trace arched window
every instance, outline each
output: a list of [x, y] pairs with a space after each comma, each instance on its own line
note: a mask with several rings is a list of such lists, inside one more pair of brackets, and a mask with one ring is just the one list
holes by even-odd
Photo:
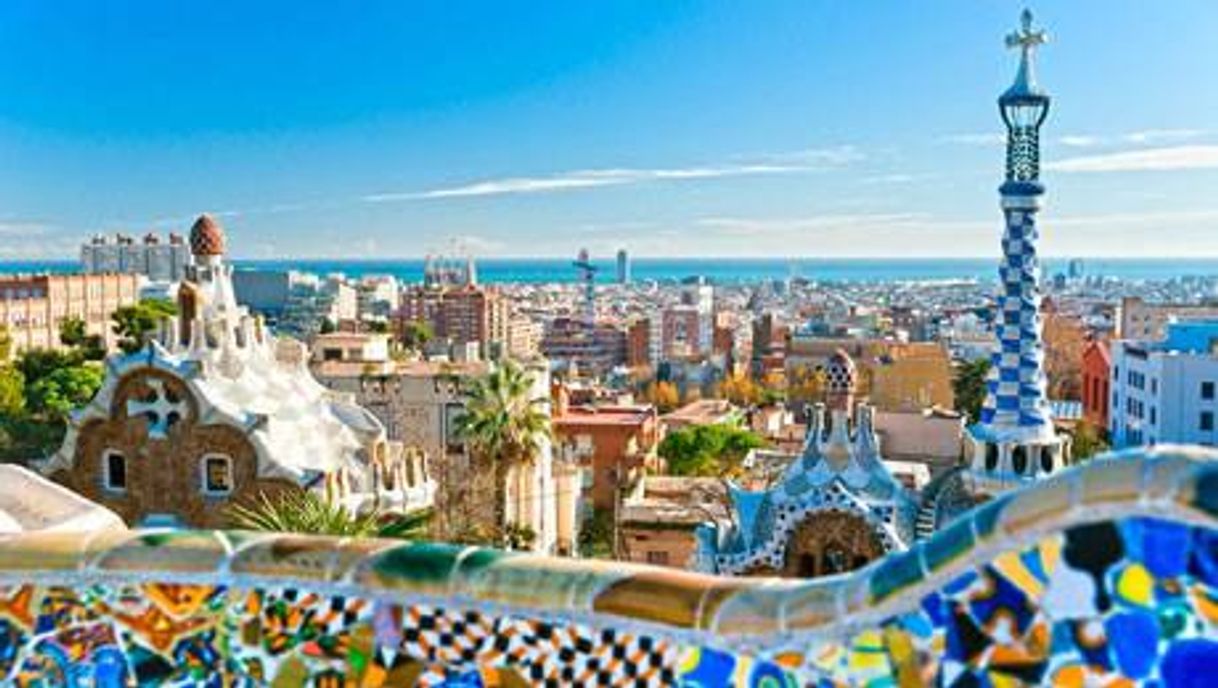
[[1055, 458], [1053, 450], [1047, 446], [1040, 449], [1040, 457], [1041, 471], [1046, 474], [1053, 472], [1055, 465]]
[[985, 450], [985, 469], [988, 471], [995, 471], [998, 465], [999, 449], [997, 445], [993, 443], [986, 443]]
[[202, 492], [209, 496], [225, 496], [230, 494], [234, 491], [232, 460], [230, 456], [219, 454], [207, 454], [202, 458], [201, 465]]
[[1012, 467], [1015, 473], [1021, 475], [1026, 474], [1028, 467], [1028, 449], [1024, 446], [1015, 446], [1012, 452]]
[[127, 492], [127, 464], [125, 455], [119, 451], [107, 448], [102, 455], [102, 461], [103, 483], [106, 490], [119, 493]]

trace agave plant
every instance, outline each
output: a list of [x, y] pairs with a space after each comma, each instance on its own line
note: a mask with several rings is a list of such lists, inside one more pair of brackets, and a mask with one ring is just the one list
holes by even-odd
[[272, 496], [262, 492], [249, 504], [235, 504], [227, 510], [233, 526], [239, 529], [355, 537], [382, 537], [416, 539], [424, 537], [431, 515], [429, 510], [402, 515], [383, 514], [375, 510], [356, 513], [312, 491], [289, 491]]

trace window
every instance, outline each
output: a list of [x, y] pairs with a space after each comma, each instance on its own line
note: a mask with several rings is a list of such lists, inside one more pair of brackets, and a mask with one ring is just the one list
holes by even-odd
[[233, 491], [232, 467], [231, 457], [213, 454], [204, 456], [202, 463], [202, 484], [204, 495], [227, 495]]
[[125, 455], [121, 452], [114, 450], [106, 450], [103, 454], [103, 468], [105, 489], [116, 492], [125, 492], [127, 487], [127, 469]]
[[1012, 452], [1012, 466], [1015, 473], [1022, 475], [1027, 471], [1028, 461], [1027, 448], [1023, 446], [1016, 446]]
[[1040, 460], [1042, 473], [1051, 473], [1053, 470], [1056, 462], [1053, 450], [1049, 447], [1042, 447], [1040, 451]]
[[668, 551], [648, 551], [646, 554], [646, 560], [648, 564], [663, 565], [668, 565], [669, 561]]
[[1199, 427], [1201, 431], [1213, 431], [1214, 419], [1213, 412], [1209, 411], [1203, 411], [1200, 415]]
[[1201, 399], [1212, 400], [1215, 396], [1215, 385], [1213, 381], [1205, 381], [1201, 383], [1200, 390]]
[[1157, 408], [1153, 406], [1150, 409], [1150, 424], [1153, 425], [1157, 424]]

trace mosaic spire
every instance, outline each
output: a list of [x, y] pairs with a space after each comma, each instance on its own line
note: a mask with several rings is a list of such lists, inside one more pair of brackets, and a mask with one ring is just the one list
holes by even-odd
[[1033, 30], [1031, 12], [1023, 11], [1021, 28], [1007, 37], [1006, 44], [1022, 52], [1015, 83], [999, 97], [1000, 112], [1007, 129], [1006, 178], [1000, 189], [1005, 226], [999, 288], [995, 306], [996, 343], [992, 354], [986, 399], [980, 416], [981, 425], [996, 439], [1017, 441], [1054, 436], [1047, 397], [1040, 309], [1042, 297], [1039, 286], [1041, 271], [1037, 250], [1039, 235], [1035, 221], [1044, 189], [1039, 180], [1040, 156], [1039, 131], [1049, 111], [1049, 96], [1035, 84], [1033, 65], [1035, 49], [1047, 40], [1044, 32]]

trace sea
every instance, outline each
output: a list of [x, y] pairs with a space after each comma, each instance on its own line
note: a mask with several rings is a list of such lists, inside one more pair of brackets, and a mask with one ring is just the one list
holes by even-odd
[[[770, 281], [800, 278], [818, 282], [847, 283], [958, 281], [993, 281], [998, 269], [997, 258], [890, 259], [760, 258], [634, 258], [630, 266], [632, 280], [670, 283], [702, 278], [711, 283], [726, 284]], [[1160, 281], [1188, 277], [1218, 277], [1218, 258], [1177, 259], [1157, 258], [1121, 259], [1101, 258], [1087, 259], [1048, 258], [1042, 262], [1045, 275], [1066, 274], [1073, 259], [1084, 276], [1101, 276], [1133, 281]], [[388, 274], [408, 283], [422, 280], [424, 259], [235, 259], [237, 269], [306, 271], [321, 275], [340, 273], [349, 277]], [[477, 260], [478, 280], [483, 283], [549, 283], [578, 281], [578, 274], [570, 260], [554, 258], [482, 258]], [[0, 262], [0, 274], [78, 271], [78, 262], [68, 260]], [[595, 261], [598, 283], [616, 280], [616, 264], [613, 260]]]

